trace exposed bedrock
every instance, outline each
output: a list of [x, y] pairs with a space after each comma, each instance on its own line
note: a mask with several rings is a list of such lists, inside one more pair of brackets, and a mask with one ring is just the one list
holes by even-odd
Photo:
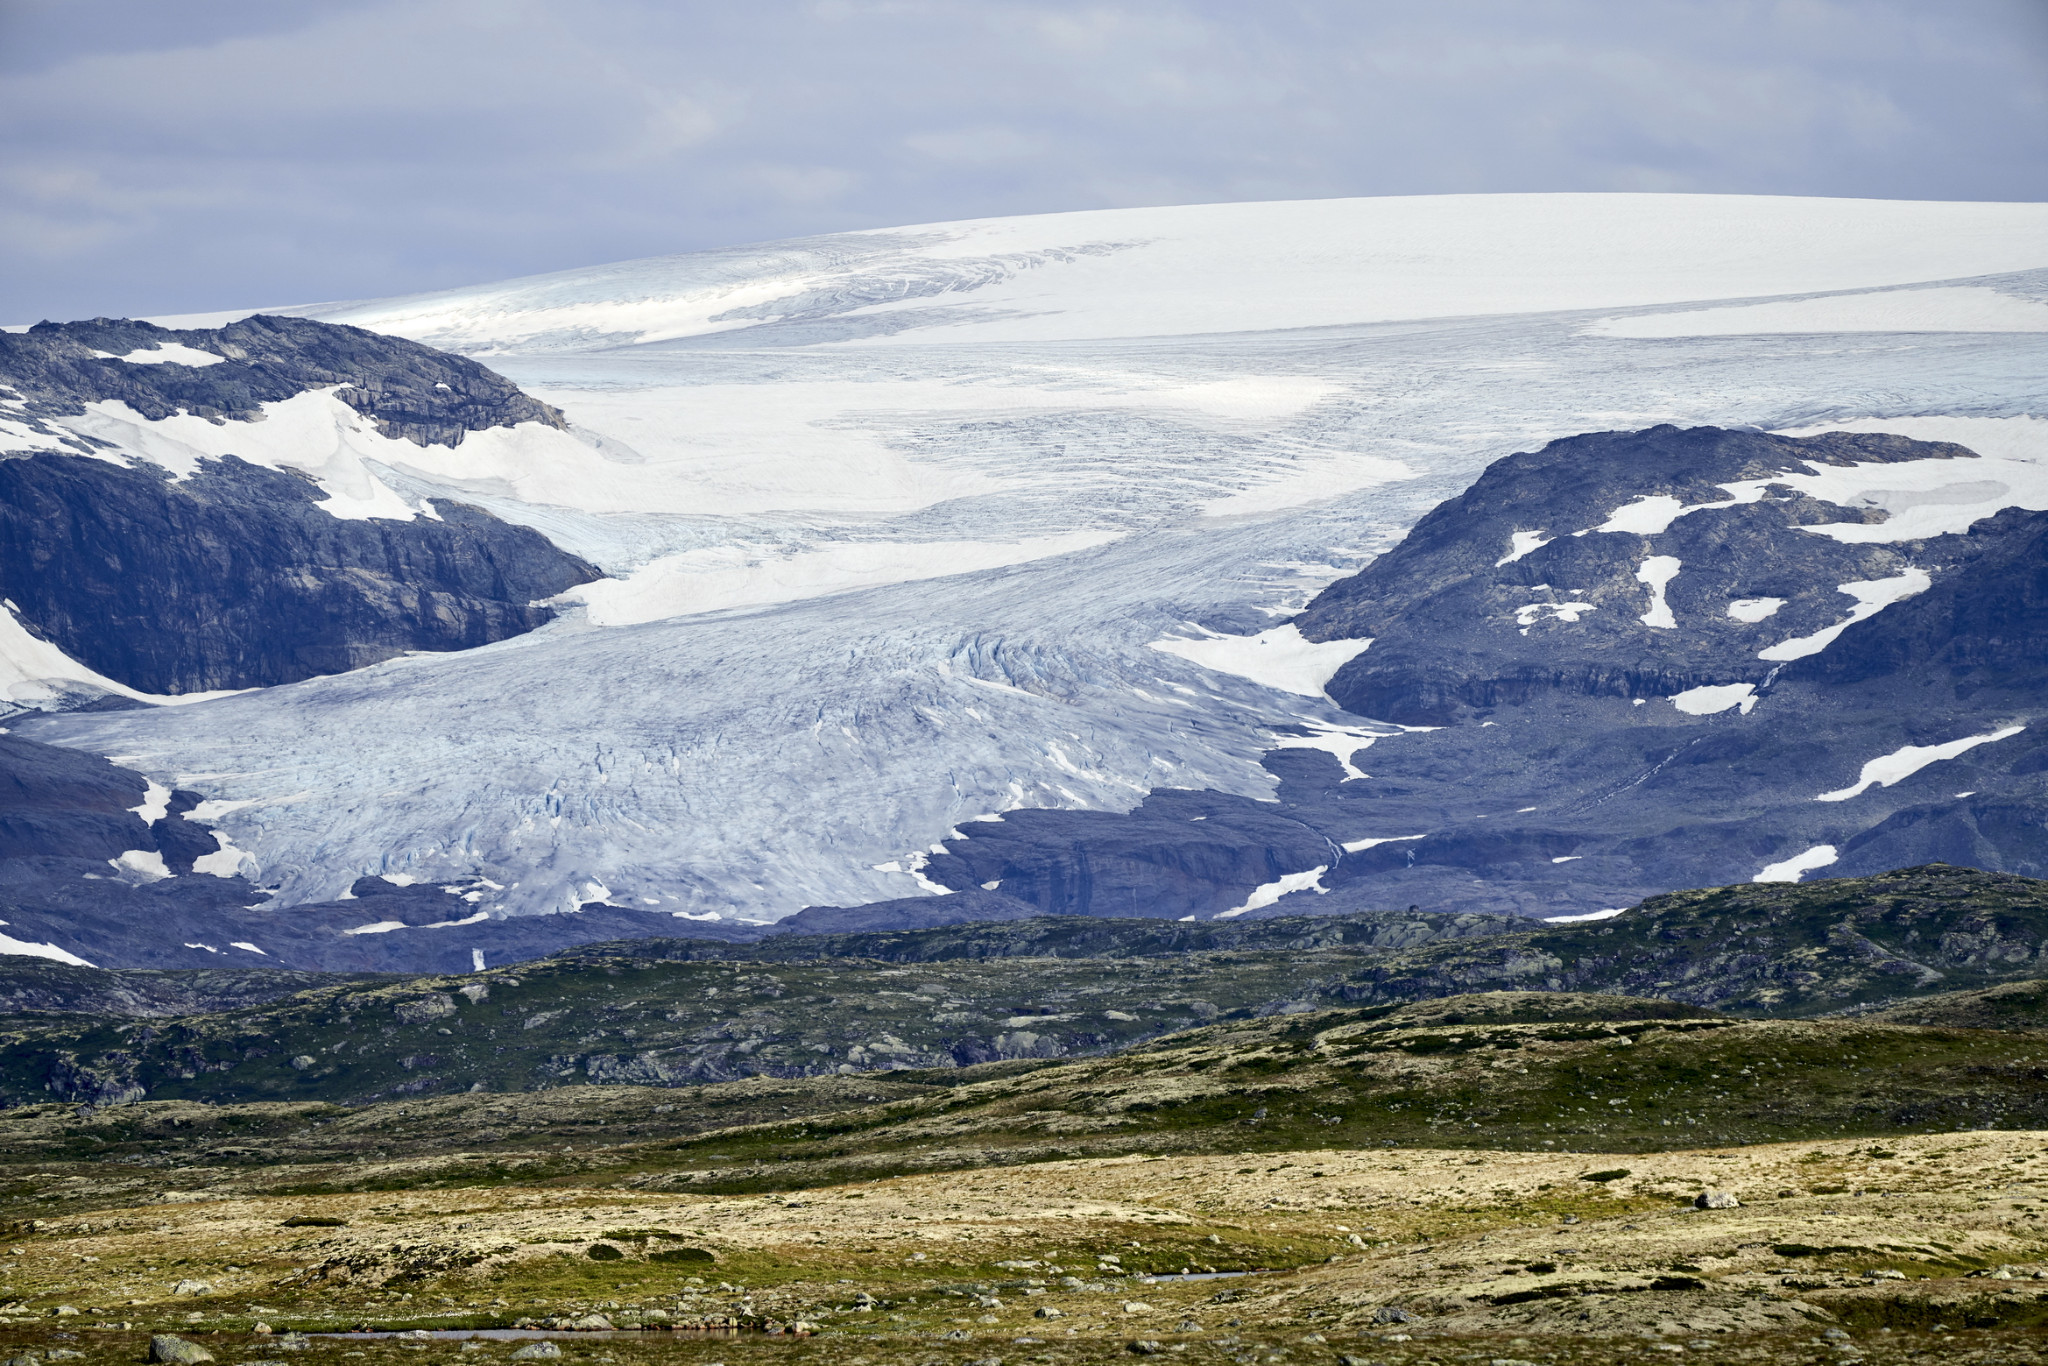
[[454, 502], [437, 503], [438, 520], [340, 520], [319, 508], [320, 490], [307, 479], [229, 459], [208, 462], [191, 478], [177, 481], [160, 468], [58, 454], [0, 461], [0, 596], [12, 600], [22, 621], [69, 656], [108, 677], [148, 693], [176, 693], [267, 686], [361, 667], [408, 651], [465, 649], [531, 630], [553, 615], [534, 602], [599, 576], [596, 569], [531, 531]]
[[1824, 651], [1787, 665], [1782, 677], [1828, 685], [1856, 683], [1923, 670], [1948, 679], [1963, 692], [1988, 688], [2037, 688], [2048, 674], [2048, 513], [2008, 509], [1974, 524], [1966, 537], [1944, 537], [1921, 544], [1934, 568], [1931, 587], [1890, 607], [1873, 620], [1849, 628]]

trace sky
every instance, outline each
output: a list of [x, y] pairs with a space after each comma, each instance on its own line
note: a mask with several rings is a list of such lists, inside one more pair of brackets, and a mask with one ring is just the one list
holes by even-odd
[[2048, 0], [837, 0], [0, 0], [0, 322], [153, 314], [389, 296], [632, 258], [852, 229], [1073, 209], [1292, 198], [1456, 192], [1644, 190], [1931, 199], [2048, 200]]

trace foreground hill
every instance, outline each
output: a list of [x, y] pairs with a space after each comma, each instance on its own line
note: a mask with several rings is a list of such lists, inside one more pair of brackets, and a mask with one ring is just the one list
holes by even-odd
[[522, 966], [453, 976], [345, 981], [218, 1013], [108, 1012], [109, 994], [77, 969], [52, 968], [37, 1004], [72, 999], [75, 1014], [16, 1016], [0, 1034], [0, 1096], [18, 1105], [51, 1095], [98, 1104], [146, 1099], [363, 1101], [477, 1091], [508, 1093], [587, 1083], [684, 1086], [749, 1077], [793, 1078], [1109, 1054], [1211, 1021], [1281, 1018], [1336, 1006], [1390, 1008], [1485, 990], [1623, 995], [1754, 1018], [1808, 1017], [1869, 1009], [2040, 976], [2048, 928], [2048, 883], [1936, 865], [1872, 878], [1728, 888], [1663, 896], [1610, 920], [1527, 929], [1497, 918], [1397, 914], [1275, 919], [1239, 924], [1037, 919], [866, 935], [780, 935], [752, 943], [681, 940], [599, 944]]

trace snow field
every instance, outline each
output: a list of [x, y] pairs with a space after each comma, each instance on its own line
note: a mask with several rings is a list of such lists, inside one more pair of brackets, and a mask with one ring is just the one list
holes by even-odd
[[174, 342], [160, 342], [155, 349], [141, 349], [122, 355], [99, 351], [93, 352], [96, 357], [121, 361], [132, 364], [176, 363], [197, 368], [221, 363], [226, 357]]
[[1248, 679], [1276, 690], [1320, 699], [1331, 678], [1345, 664], [1369, 647], [1371, 640], [1342, 640], [1318, 643], [1307, 641], [1291, 623], [1249, 636], [1235, 636], [1206, 631], [1196, 638], [1169, 638], [1151, 642], [1151, 648], [1186, 659], [1202, 667]]
[[1658, 194], [1526, 194], [1393, 197], [1117, 209], [910, 226], [594, 267], [405, 299], [321, 306], [309, 313], [474, 354], [655, 344], [786, 322], [835, 321], [819, 339], [889, 346], [935, 342], [956, 345], [1204, 335], [1407, 320], [1645, 306], [1911, 284], [2048, 267], [2048, 206]]

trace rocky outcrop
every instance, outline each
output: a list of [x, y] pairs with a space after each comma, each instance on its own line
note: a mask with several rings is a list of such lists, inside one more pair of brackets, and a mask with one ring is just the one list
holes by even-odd
[[1677, 893], [1650, 899], [1614, 922], [1553, 928], [1491, 942], [1434, 946], [1370, 967], [1333, 988], [1340, 999], [1371, 1004], [1419, 1000], [1497, 989], [1611, 993], [1667, 999], [1741, 1015], [1811, 1015], [2038, 976], [2048, 967], [2048, 883], [2011, 875], [1934, 864], [1863, 879], [1826, 880], [1808, 885], [1750, 885]]
[[[1818, 524], [1862, 520], [1865, 513], [1813, 500], [1779, 484], [1746, 501], [1726, 488], [1828, 465], [1973, 458], [1961, 447], [1876, 435], [1831, 434], [1799, 440], [1752, 431], [1665, 427], [1573, 437], [1495, 462], [1468, 491], [1429, 512], [1397, 547], [1317, 596], [1296, 623], [1310, 641], [1371, 637], [1372, 645], [1340, 670], [1327, 690], [1347, 710], [1396, 723], [1439, 725], [1555, 691], [1629, 699], [1669, 696], [1696, 686], [1763, 681], [1774, 665], [1757, 657], [1765, 646], [1836, 624], [1846, 615], [1838, 584], [1895, 576], [1913, 562], [1909, 545], [1849, 544], [1801, 530]], [[1743, 621], [1727, 613], [1730, 602], [1764, 599], [1781, 602], [1767, 619]], [[1675, 561], [1661, 586], [1653, 559]], [[1668, 610], [1671, 628], [1656, 627], [1659, 604]]]

